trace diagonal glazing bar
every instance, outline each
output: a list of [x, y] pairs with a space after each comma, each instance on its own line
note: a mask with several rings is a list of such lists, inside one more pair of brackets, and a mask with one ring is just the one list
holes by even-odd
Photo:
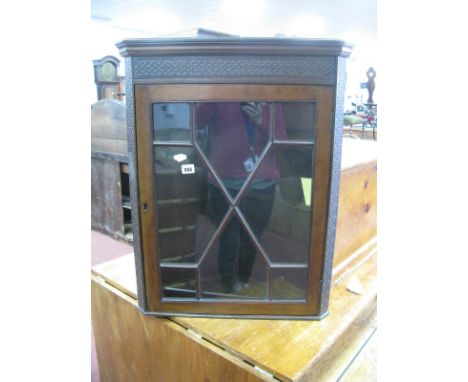
[[223, 181], [221, 179], [211, 165], [208, 159], [199, 145], [195, 140], [194, 144], [197, 154], [201, 157], [204, 164], [206, 166], [213, 176], [217, 184], [222, 191], [222, 192], [229, 203], [232, 207], [234, 204], [234, 202], [229, 192], [224, 185]]
[[264, 150], [259, 158], [258, 162], [253, 170], [248, 176], [245, 181], [243, 185], [237, 194], [233, 201], [233, 206], [237, 206], [240, 200], [248, 189], [251, 182], [257, 173], [263, 160], [269, 152], [270, 148], [271, 148], [272, 144], [271, 142], [268, 142]]
[[230, 207], [227, 213], [221, 222], [217, 230], [214, 234], [203, 253], [200, 257], [199, 261], [195, 264], [196, 268], [196, 297], [199, 301], [201, 298], [201, 266], [204, 260], [207, 256], [216, 241], [221, 234], [223, 232], [234, 212], [234, 208]]
[[265, 260], [269, 268], [270, 268], [272, 263], [269, 258], [267, 254], [263, 248], [261, 244], [255, 235], [245, 218], [245, 217], [240, 210], [238, 206], [234, 207], [235, 211], [236, 214], [248, 235], [254, 244], [257, 249], [261, 254]]
[[274, 130], [276, 114], [276, 103], [270, 103], [269, 114], [269, 121], [268, 140], [266, 145], [253, 171], [249, 175], [241, 188], [235, 197], [233, 205], [237, 205], [244, 194], [248, 188], [250, 183], [255, 176], [261, 166], [263, 160], [269, 152], [271, 146], [274, 138]]
[[216, 241], [223, 231], [234, 212], [234, 208], [230, 206], [226, 214], [208, 244], [201, 256], [196, 264], [199, 268], [202, 264], [207, 255]]

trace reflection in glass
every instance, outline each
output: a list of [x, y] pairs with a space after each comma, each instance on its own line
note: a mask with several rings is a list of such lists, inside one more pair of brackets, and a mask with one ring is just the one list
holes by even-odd
[[[312, 161], [313, 151], [312, 147], [303, 147], [280, 145], [274, 145], [260, 166], [259, 170], [239, 204], [240, 209], [272, 262], [307, 263], [310, 253], [310, 239], [311, 225]], [[275, 179], [263, 179], [262, 174], [262, 166], [268, 166], [269, 163], [275, 163], [277, 167], [277, 175]]]
[[[195, 115], [192, 128], [197, 143], [191, 146], [190, 103], [153, 103], [155, 146], [154, 150], [155, 182], [158, 252], [164, 298], [191, 299], [197, 298], [197, 266], [200, 271], [200, 296], [204, 299], [245, 299], [266, 300], [270, 289], [272, 300], [302, 300], [306, 298], [307, 282], [307, 266], [310, 254], [311, 215], [313, 160], [313, 141], [315, 125], [315, 105], [311, 103], [220, 102], [193, 104]], [[271, 144], [270, 129], [270, 110], [276, 107], [274, 136], [279, 142]], [[238, 201], [235, 199], [252, 170], [254, 174]], [[217, 178], [231, 195], [231, 200], [224, 193]], [[286, 264], [297, 264], [304, 268], [286, 268]], [[274, 263], [275, 268], [269, 270], [268, 262]], [[271, 270], [271, 286], [268, 275]]]
[[[311, 102], [282, 102], [277, 104], [277, 116], [284, 120], [287, 137], [290, 140], [313, 142], [315, 138], [316, 110], [316, 104]], [[281, 131], [276, 130], [275, 135], [275, 139], [285, 139]]]
[[272, 269], [272, 300], [305, 300], [306, 296], [307, 286], [308, 268], [300, 268], [296, 269], [292, 268], [287, 268], [283, 269]]
[[202, 298], [266, 299], [268, 291], [267, 278], [267, 266], [265, 261], [261, 254], [257, 254], [257, 250], [238, 218], [234, 215], [227, 224], [223, 233], [209, 252], [202, 266], [201, 271]]
[[192, 298], [192, 299], [196, 297], [196, 273], [195, 269], [162, 268], [161, 269], [161, 274], [163, 289], [163, 297], [168, 298], [172, 298], [176, 297], [181, 298]]
[[186, 142], [190, 142], [190, 105], [187, 103], [153, 103], [153, 120], [154, 138], [156, 141], [171, 142], [179, 141]]
[[[155, 155], [155, 177], [159, 252], [160, 261], [166, 263], [180, 262], [185, 263], [193, 263], [200, 257], [214, 233], [216, 228], [213, 223], [209, 220], [207, 212], [207, 198], [208, 194], [207, 173], [194, 148], [188, 147], [156, 147], [154, 151]], [[189, 168], [189, 172], [184, 171]]]
[[[264, 102], [221, 102], [217, 103], [198, 103], [195, 109], [197, 129], [197, 139], [202, 150], [232, 196], [236, 195], [244, 183], [249, 173], [253, 171], [269, 139], [269, 133], [270, 105]], [[212, 179], [208, 180], [213, 183]]]

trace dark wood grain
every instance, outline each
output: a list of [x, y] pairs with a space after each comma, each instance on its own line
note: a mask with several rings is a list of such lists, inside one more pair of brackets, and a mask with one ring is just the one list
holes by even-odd
[[[135, 117], [135, 145], [131, 145], [136, 155], [138, 173], [130, 177], [132, 189], [138, 190], [138, 195], [132, 194], [132, 207], [139, 219], [133, 222], [136, 227], [136, 246], [141, 304], [147, 313], [170, 314], [189, 314], [235, 316], [256, 316], [261, 319], [267, 316], [317, 319], [326, 316], [332, 268], [333, 246], [338, 195], [338, 180], [341, 145], [341, 113], [344, 88], [342, 64], [351, 52], [352, 46], [339, 40], [288, 38], [222, 38], [200, 39], [142, 39], [126, 40], [116, 44], [122, 56], [128, 57], [129, 79], [127, 83], [127, 93], [132, 93], [132, 100], [127, 100], [129, 122]], [[154, 148], [160, 143], [154, 142], [151, 104], [157, 102], [220, 102], [224, 101], [313, 102], [316, 107], [316, 134], [313, 140], [278, 142], [273, 144], [314, 148], [313, 166], [313, 187], [308, 286], [306, 301], [240, 301], [218, 300], [211, 302], [202, 299], [163, 301], [159, 265], [161, 257], [157, 250], [164, 241], [158, 238], [156, 195], [164, 186], [158, 181], [158, 191], [155, 184]], [[250, 231], [249, 225], [244, 223], [259, 252], [265, 253]], [[267, 268], [271, 269], [271, 263], [266, 259]], [[199, 271], [196, 285], [200, 286]], [[245, 189], [234, 202], [234, 207]], [[210, 169], [209, 162], [203, 162]]]
[[153, 152], [153, 136], [149, 116], [150, 106], [147, 101], [148, 95], [148, 89], [144, 87], [136, 87], [135, 91], [136, 109], [136, 124], [135, 122], [138, 167], [139, 195], [140, 205], [138, 206], [140, 213], [140, 222], [136, 222], [141, 228], [143, 263], [145, 279], [146, 301], [149, 310], [155, 310], [159, 308], [160, 295], [159, 288], [159, 272], [157, 272], [156, 254], [157, 252], [157, 226], [155, 210], [154, 185]]
[[[314, 316], [318, 314], [318, 303], [321, 290], [320, 281], [323, 277], [324, 238], [325, 237], [328, 202], [331, 149], [331, 124], [333, 88], [305, 85], [148, 85], [135, 85], [136, 101], [136, 122], [139, 170], [140, 204], [146, 203], [148, 211], [141, 210], [141, 217], [146, 289], [151, 292], [147, 296], [147, 303], [150, 310], [163, 313], [180, 313], [240, 315], [281, 315]], [[314, 189], [313, 203], [314, 207], [312, 222], [312, 240], [310, 260], [309, 292], [307, 303], [266, 303], [192, 302], [160, 302], [160, 293], [158, 244], [156, 215], [155, 210], [155, 192], [152, 143], [152, 126], [149, 112], [152, 102], [171, 101], [184, 101], [270, 100], [294, 101], [314, 101], [317, 105], [317, 126]]]
[[109, 234], [114, 237], [123, 238], [124, 234], [124, 221], [122, 206], [122, 198], [120, 172], [120, 162], [110, 159], [92, 158], [91, 161], [91, 223], [93, 229]]

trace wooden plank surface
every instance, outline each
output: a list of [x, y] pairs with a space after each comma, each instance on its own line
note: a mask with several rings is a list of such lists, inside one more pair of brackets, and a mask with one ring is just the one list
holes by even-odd
[[354, 361], [349, 368], [341, 378], [339, 382], [372, 382], [377, 381], [377, 335], [375, 331], [364, 347], [359, 353]]
[[281, 379], [291, 381], [298, 380], [308, 369], [318, 365], [323, 354], [333, 346], [341, 335], [349, 329], [354, 322], [372, 306], [376, 296], [375, 282], [374, 278], [376, 258], [374, 257], [360, 269], [356, 272], [364, 288], [365, 292], [361, 297], [346, 290], [345, 284], [338, 285], [332, 289], [330, 300], [330, 315], [321, 321], [251, 320], [223, 320], [174, 317], [173, 320], [201, 334], [215, 343], [228, 349], [238, 356], [263, 368]]
[[[354, 365], [356, 356], [366, 347], [367, 342], [373, 335], [376, 330], [376, 313], [375, 304], [372, 304], [367, 312], [363, 312], [361, 316], [353, 322], [350, 326], [337, 340], [334, 344], [324, 351], [316, 363], [305, 370], [303, 374], [298, 380], [301, 381], [312, 381], [331, 382], [340, 381]], [[355, 379], [350, 375], [348, 381], [363, 382], [367, 382], [367, 379]], [[370, 369], [369, 377], [375, 376]]]
[[144, 316], [138, 309], [134, 299], [114, 288], [98, 277], [92, 276], [92, 319], [99, 366], [100, 382], [136, 382], [167, 381], [174, 382], [239, 381], [251, 382], [274, 381], [271, 377], [265, 375], [254, 367], [233, 356], [205, 340], [184, 329], [168, 319]]
[[[369, 317], [369, 312], [375, 311], [376, 291], [376, 256], [372, 256], [368, 261], [350, 275], [332, 287], [330, 299], [330, 315], [322, 321], [253, 320], [172, 317], [172, 321], [180, 326], [188, 329], [216, 345], [238, 359], [246, 361], [263, 369], [284, 381], [308, 380], [310, 373], [319, 373], [320, 367], [327, 365], [325, 369], [330, 366], [330, 360], [322, 362], [335, 350], [341, 348], [340, 343], [352, 343], [352, 338], [359, 336], [362, 327], [359, 323], [365, 317]], [[120, 280], [114, 285], [120, 285], [121, 289], [130, 293], [129, 300], [136, 306], [136, 288], [134, 276], [134, 268], [130, 259], [134, 255], [129, 255], [94, 267], [93, 272], [104, 280]], [[360, 295], [350, 292], [346, 287], [352, 276], [359, 281], [364, 292]]]
[[375, 253], [376, 249], [377, 221], [377, 162], [374, 160], [369, 162], [356, 164], [349, 168], [344, 169], [341, 173], [339, 203], [333, 264], [333, 278], [337, 279], [343, 275], [368, 254]]

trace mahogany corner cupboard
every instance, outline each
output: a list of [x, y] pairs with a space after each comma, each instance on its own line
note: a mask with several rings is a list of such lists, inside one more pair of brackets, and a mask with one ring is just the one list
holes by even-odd
[[345, 81], [345, 62], [351, 51], [351, 45], [335, 40], [274, 38], [134, 39], [116, 44], [126, 62], [126, 93], [128, 128], [130, 186], [139, 306], [143, 313], [164, 316], [181, 315], [194, 316], [257, 318], [321, 319], [327, 315], [334, 246], [339, 184]]

